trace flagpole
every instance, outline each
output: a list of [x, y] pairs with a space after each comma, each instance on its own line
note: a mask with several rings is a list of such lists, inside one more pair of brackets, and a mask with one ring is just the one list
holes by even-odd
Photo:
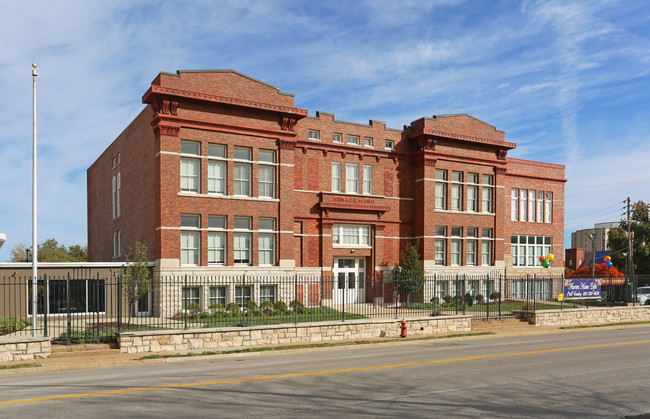
[[37, 336], [37, 289], [38, 267], [37, 223], [37, 131], [36, 108], [36, 81], [37, 73], [36, 69], [37, 65], [33, 62], [32, 66], [33, 86], [33, 156], [32, 179], [32, 295], [33, 337]]

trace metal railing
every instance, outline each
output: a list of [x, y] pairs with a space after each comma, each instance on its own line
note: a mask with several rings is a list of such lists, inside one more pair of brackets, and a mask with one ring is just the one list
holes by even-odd
[[[564, 308], [566, 304], [556, 300], [564, 278], [520, 277], [506, 277], [502, 275], [428, 275], [418, 278], [382, 276], [373, 277], [317, 275], [254, 276], [246, 274], [233, 276], [213, 275], [160, 276], [152, 280], [150, 291], [136, 299], [125, 296], [126, 282], [119, 273], [104, 277], [86, 271], [64, 277], [41, 277], [37, 283], [37, 333], [61, 343], [114, 341], [117, 333], [125, 331], [163, 329], [187, 329], [211, 327], [234, 327], [379, 318], [399, 320], [403, 318], [462, 314], [471, 316], [473, 320], [489, 320], [515, 316], [518, 311], [548, 308]], [[0, 334], [33, 334], [31, 306], [31, 278], [0, 278]]]

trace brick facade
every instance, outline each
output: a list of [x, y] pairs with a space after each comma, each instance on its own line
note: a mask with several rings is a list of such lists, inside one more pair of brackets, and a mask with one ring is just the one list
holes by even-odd
[[[158, 75], [142, 99], [147, 106], [88, 170], [88, 215], [89, 261], [121, 260], [128, 247], [138, 240], [148, 245], [150, 260], [157, 260], [159, 270], [205, 272], [331, 272], [336, 257], [364, 258], [368, 277], [398, 263], [400, 253], [409, 242], [417, 242], [424, 267], [428, 273], [544, 273], [543, 267], [512, 264], [511, 236], [549, 237], [555, 258], [552, 270], [563, 269], [564, 185], [564, 166], [509, 158], [506, 153], [517, 146], [505, 140], [505, 132], [465, 114], [421, 118], [400, 130], [389, 128], [380, 120], [362, 124], [335, 120], [334, 114], [319, 112], [310, 117], [304, 109], [295, 108], [293, 95], [234, 71], [192, 71]], [[546, 222], [511, 220], [512, 189], [536, 194], [533, 210], [536, 214], [538, 192], [543, 193], [542, 208], [552, 192], [551, 219]], [[355, 225], [369, 228], [368, 244], [352, 246], [334, 243], [337, 226]], [[181, 262], [181, 231], [189, 231], [198, 237], [199, 263], [186, 267]], [[181, 158], [199, 166], [198, 191], [181, 191]], [[209, 265], [209, 235], [216, 232], [225, 234], [225, 264]], [[225, 169], [225, 193], [209, 193], [209, 162], [223, 162]], [[239, 267], [235, 260], [235, 236], [242, 231], [250, 240], [248, 265]], [[260, 197], [260, 168], [271, 166], [275, 176], [273, 197]], [[273, 260], [270, 266], [260, 266], [260, 234], [273, 235]], [[250, 196], [235, 194], [236, 164], [248, 167]], [[438, 182], [446, 191], [444, 209], [436, 208], [436, 175], [444, 170], [448, 179]], [[111, 181], [120, 173], [120, 216], [113, 217], [114, 197]], [[181, 227], [181, 215], [200, 215], [199, 227]], [[226, 216], [225, 230], [209, 228], [209, 216]], [[209, 156], [209, 144], [225, 145], [225, 158]], [[199, 146], [199, 155], [181, 153], [181, 140]], [[340, 192], [333, 191], [333, 164], [340, 164]], [[235, 217], [250, 217], [251, 226], [241, 231], [235, 227]], [[264, 232], [259, 219], [275, 218], [275, 230]], [[250, 160], [234, 159], [235, 148], [251, 150]], [[445, 246], [444, 257], [436, 263], [436, 239]], [[274, 162], [262, 161], [260, 151], [274, 151]], [[121, 251], [116, 252], [112, 239], [118, 232]], [[468, 241], [474, 242], [475, 256], [468, 255]], [[436, 235], [436, 227], [446, 227], [445, 236]], [[356, 187], [348, 178], [357, 169]], [[489, 254], [482, 256], [483, 243], [488, 243]], [[452, 246], [460, 253], [457, 260], [452, 255]], [[367, 172], [373, 178], [364, 185]], [[452, 239], [452, 230], [461, 235]], [[119, 154], [119, 164], [112, 164]]]

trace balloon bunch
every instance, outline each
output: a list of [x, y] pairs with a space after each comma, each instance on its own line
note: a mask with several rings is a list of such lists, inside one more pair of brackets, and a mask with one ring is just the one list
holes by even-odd
[[545, 256], [541, 256], [539, 259], [539, 260], [544, 268], [549, 268], [551, 264], [550, 262], [554, 259], [554, 255], [551, 253], [550, 253]]
[[611, 257], [609, 256], [605, 256], [604, 259], [604, 263], [600, 264], [600, 268], [604, 270], [604, 269], [611, 268], [613, 265], [611, 261]]

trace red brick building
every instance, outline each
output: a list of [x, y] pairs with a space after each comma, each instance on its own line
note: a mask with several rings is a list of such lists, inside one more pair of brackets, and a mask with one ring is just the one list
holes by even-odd
[[551, 252], [557, 255], [550, 270], [563, 271], [564, 166], [510, 158], [506, 156], [517, 144], [505, 140], [505, 132], [466, 114], [424, 117], [396, 130], [372, 119], [367, 125], [336, 120], [331, 113], [316, 112], [316, 117], [294, 106], [294, 96], [277, 88], [234, 71], [180, 71], [176, 74], [160, 73], [141, 99], [147, 106], [88, 170], [88, 228], [90, 261], [119, 261], [136, 240], [146, 244], [159, 272], [226, 273], [343, 273], [361, 281], [398, 263], [400, 252], [410, 242], [417, 243], [426, 273], [545, 273], [537, 257]]

